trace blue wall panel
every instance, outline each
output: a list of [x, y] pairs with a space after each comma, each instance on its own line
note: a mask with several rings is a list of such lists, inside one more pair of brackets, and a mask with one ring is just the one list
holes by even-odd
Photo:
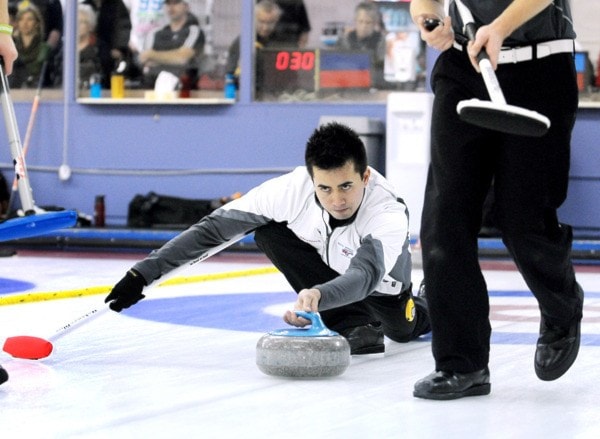
[[585, 180], [571, 179], [567, 199], [563, 205], [560, 212], [561, 220], [573, 226], [577, 235], [582, 236], [587, 236], [600, 237], [600, 179], [592, 180]]
[[572, 148], [571, 175], [581, 177], [595, 177], [600, 179], [600, 108], [596, 109], [580, 109], [579, 111], [575, 129], [572, 138]]
[[[57, 103], [41, 103], [27, 160], [35, 201], [40, 205], [58, 205], [91, 213], [95, 194], [106, 194], [107, 222], [119, 224], [124, 223], [129, 200], [137, 193], [155, 192], [191, 198], [211, 198], [249, 189], [259, 183], [302, 163], [305, 142], [323, 114], [368, 116], [385, 120], [385, 104], [361, 105], [273, 104], [262, 103], [215, 106], [187, 105], [183, 106], [93, 105], [69, 104], [67, 146], [63, 140], [63, 107]], [[67, 163], [74, 173], [68, 181], [59, 180], [57, 170], [62, 163], [65, 150]], [[16, 103], [21, 132], [27, 124], [29, 103]], [[9, 164], [11, 158], [7, 149], [0, 162]], [[147, 175], [155, 171], [161, 173], [168, 175]], [[6, 136], [2, 128], [0, 136]]]

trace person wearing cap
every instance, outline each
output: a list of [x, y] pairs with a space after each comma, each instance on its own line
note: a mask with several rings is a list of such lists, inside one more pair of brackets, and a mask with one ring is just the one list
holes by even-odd
[[[261, 0], [254, 6], [256, 36], [255, 34], [255, 48], [259, 50], [269, 47], [279, 46], [279, 42], [276, 38], [275, 30], [283, 12], [279, 5], [273, 0]], [[240, 75], [240, 36], [237, 36], [231, 44], [228, 50], [228, 56], [225, 68], [225, 72], [234, 76], [237, 80]], [[258, 70], [257, 65], [257, 77], [262, 74]], [[256, 79], [255, 83], [260, 83], [260, 79]]]
[[199, 67], [199, 58], [203, 51], [205, 40], [205, 36], [200, 26], [198, 18], [190, 12], [190, 8], [188, 2], [184, 0], [164, 0], [164, 6], [169, 23], [154, 33], [150, 38], [149, 49], [142, 51], [139, 55], [139, 60], [143, 67], [144, 81], [148, 86], [153, 86], [158, 74], [162, 71], [168, 71], [179, 78], [185, 73], [193, 70], [197, 71]]
[[[487, 288], [478, 260], [478, 235], [482, 219], [482, 209], [490, 184], [494, 181], [494, 222], [527, 285], [537, 300], [542, 315], [534, 359], [534, 370], [540, 380], [549, 381], [560, 378], [575, 361], [579, 348], [583, 301], [583, 292], [576, 279], [571, 258], [572, 228], [558, 221], [557, 210], [565, 200], [569, 178], [570, 140], [578, 105], [578, 95], [573, 62], [573, 41], [575, 37], [568, 0], [462, 0], [474, 17], [477, 29], [475, 41], [468, 42], [455, 0], [450, 3], [449, 14], [445, 13], [444, 0], [412, 0], [410, 10], [413, 20], [419, 26], [422, 39], [431, 47], [441, 52], [433, 68], [430, 81], [434, 92], [431, 132], [431, 161], [426, 187], [420, 234], [427, 301], [430, 308], [432, 329], [432, 349], [436, 369], [414, 385], [413, 396], [421, 398], [442, 400], [489, 394], [491, 390], [489, 364], [491, 327], [489, 319], [490, 308]], [[485, 84], [478, 70], [477, 54], [483, 50], [488, 54], [508, 103], [524, 107], [547, 116], [552, 121], [548, 132], [540, 138], [501, 133], [466, 123], [459, 118], [456, 108], [460, 101], [473, 98], [490, 101]], [[437, 27], [426, 26], [426, 19], [440, 20]]]

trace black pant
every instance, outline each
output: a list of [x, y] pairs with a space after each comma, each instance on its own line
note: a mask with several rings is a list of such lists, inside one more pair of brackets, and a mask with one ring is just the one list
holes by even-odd
[[566, 197], [569, 171], [570, 137], [577, 106], [577, 96], [571, 55], [553, 55], [537, 61], [498, 66], [497, 74], [508, 103], [535, 110], [549, 117], [552, 123], [548, 134], [539, 138], [512, 136], [478, 128], [459, 120], [456, 110], [458, 101], [475, 97], [484, 100], [489, 99], [481, 76], [473, 69], [465, 53], [450, 49], [440, 55], [433, 72], [432, 83], [435, 94], [431, 133], [431, 158], [422, 217], [421, 236], [423, 263], [432, 328], [432, 348], [437, 370], [470, 372], [484, 368], [488, 364], [491, 332], [487, 287], [479, 265], [477, 236], [481, 226], [482, 206], [492, 180], [495, 199], [494, 223], [501, 231], [503, 240], [529, 287], [537, 299], [545, 321], [558, 326], [568, 326], [573, 319], [581, 315], [570, 251], [572, 238], [570, 226], [559, 224], [556, 211]]
[[[410, 288], [397, 296], [381, 295], [371, 295], [361, 301], [320, 312], [323, 321], [330, 329], [341, 332], [346, 329], [371, 323], [380, 322], [387, 337], [398, 342], [407, 342], [426, 332], [429, 327], [429, 321], [425, 301], [417, 297], [413, 297]], [[283, 274], [296, 292], [306, 288], [311, 288], [315, 285], [324, 283], [341, 275], [329, 267], [321, 258], [315, 248], [302, 241], [283, 223], [272, 222], [255, 230], [255, 241], [257, 245]], [[411, 298], [410, 314], [413, 302], [415, 314], [406, 319], [407, 304]]]

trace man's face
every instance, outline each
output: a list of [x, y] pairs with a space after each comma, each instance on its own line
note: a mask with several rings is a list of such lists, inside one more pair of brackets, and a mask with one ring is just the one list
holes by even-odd
[[313, 182], [315, 189], [316, 196], [323, 207], [333, 218], [340, 220], [344, 220], [353, 216], [359, 207], [361, 203], [366, 185], [370, 176], [370, 171], [368, 168], [364, 175], [360, 175], [356, 170], [352, 161], [348, 161], [345, 165], [339, 168], [325, 170], [317, 167], [313, 167]]
[[279, 17], [277, 12], [266, 12], [261, 10], [257, 10], [256, 13], [256, 23], [255, 21], [256, 33], [262, 38], [268, 38], [274, 31], [278, 21]]
[[167, 14], [171, 20], [178, 20], [187, 15], [188, 9], [188, 5], [186, 1], [182, 0], [165, 0], [164, 5]]
[[359, 10], [356, 17], [355, 22], [355, 28], [358, 39], [362, 39], [370, 37], [374, 32], [376, 28], [377, 23], [373, 19], [370, 14], [363, 10]]

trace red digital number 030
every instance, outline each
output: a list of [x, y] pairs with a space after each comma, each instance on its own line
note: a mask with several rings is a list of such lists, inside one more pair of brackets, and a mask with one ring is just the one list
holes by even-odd
[[304, 52], [296, 51], [290, 52], [282, 51], [277, 53], [275, 68], [280, 71], [290, 70], [295, 71], [303, 70], [308, 71], [313, 70], [315, 62], [315, 53], [308, 51]]

